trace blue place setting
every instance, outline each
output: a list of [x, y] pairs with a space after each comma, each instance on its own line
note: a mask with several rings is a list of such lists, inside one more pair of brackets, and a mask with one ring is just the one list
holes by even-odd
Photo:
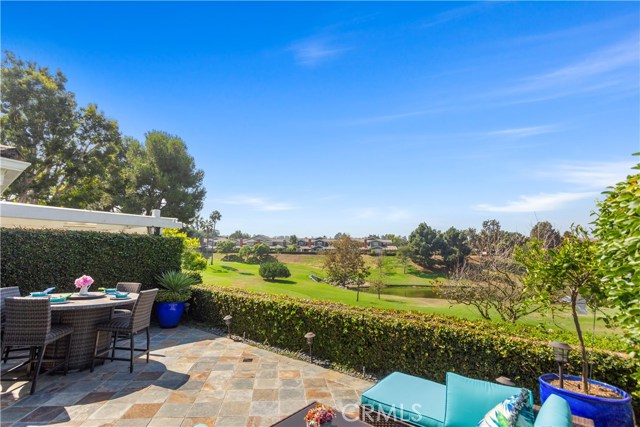
[[104, 289], [104, 291], [106, 294], [110, 294], [112, 295], [117, 294], [118, 290], [114, 288], [110, 288], [108, 289]]
[[121, 293], [116, 293], [115, 296], [118, 299], [123, 299], [128, 298], [129, 292], [119, 292]]
[[44, 292], [32, 292], [29, 294], [33, 297], [48, 297], [48, 294]]

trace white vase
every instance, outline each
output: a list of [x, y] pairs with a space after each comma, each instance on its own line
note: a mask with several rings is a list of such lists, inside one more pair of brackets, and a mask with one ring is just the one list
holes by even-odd
[[89, 286], [84, 286], [80, 288], [79, 295], [82, 296], [86, 296], [90, 293], [88, 292]]

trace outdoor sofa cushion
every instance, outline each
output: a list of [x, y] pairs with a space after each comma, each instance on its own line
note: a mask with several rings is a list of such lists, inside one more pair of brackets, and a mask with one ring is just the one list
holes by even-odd
[[421, 427], [442, 427], [445, 415], [446, 386], [441, 384], [417, 377], [398, 372], [394, 372], [363, 393], [361, 397], [361, 404], [371, 407], [376, 411]]
[[551, 394], [546, 400], [542, 406], [535, 420], [534, 427], [572, 427], [572, 414], [568, 402], [561, 397], [553, 394]]
[[[489, 411], [498, 403], [512, 396], [521, 392], [522, 388], [507, 386], [500, 384], [469, 378], [454, 373], [448, 372], [446, 379], [446, 401], [445, 410], [444, 427], [466, 427], [476, 425], [485, 415]], [[531, 407], [533, 407], [533, 397], [530, 391], [529, 392]]]

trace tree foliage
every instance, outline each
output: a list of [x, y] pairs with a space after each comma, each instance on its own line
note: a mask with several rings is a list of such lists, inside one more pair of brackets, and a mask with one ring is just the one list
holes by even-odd
[[198, 238], [189, 238], [186, 233], [176, 229], [163, 229], [163, 235], [169, 237], [177, 237], [183, 240], [183, 244], [182, 261], [181, 266], [183, 270], [190, 271], [201, 271], [206, 269], [207, 261], [198, 250], [200, 246]]
[[228, 236], [230, 240], [231, 239], [246, 239], [250, 238], [250, 235], [248, 233], [244, 233], [240, 230], [236, 230], [236, 231], [232, 233]]
[[196, 168], [194, 158], [188, 153], [186, 143], [179, 137], [160, 131], [151, 131], [146, 134], [144, 145], [133, 139], [129, 139], [126, 157], [130, 165], [126, 178], [126, 193], [120, 200], [123, 212], [141, 214], [150, 214], [153, 209], [161, 209], [163, 216], [177, 218], [184, 223], [192, 223], [201, 209], [206, 191], [202, 186], [204, 172]]
[[359, 295], [360, 287], [364, 282], [366, 277], [369, 273], [360, 250], [361, 248], [361, 243], [350, 238], [349, 236], [343, 235], [340, 239], [334, 242], [334, 249], [327, 252], [324, 262], [323, 267], [327, 275], [327, 281], [333, 285], [345, 287], [348, 285], [356, 285], [357, 295], [357, 300], [359, 300]]
[[550, 222], [546, 221], [541, 221], [536, 223], [530, 232], [529, 239], [535, 239], [543, 243], [543, 247], [548, 248], [553, 248], [557, 247], [560, 243], [562, 238], [561, 234], [555, 229], [553, 227]]
[[[594, 233], [599, 239], [597, 249], [603, 283], [606, 287], [609, 301], [620, 310], [617, 319], [627, 332], [629, 337], [637, 349], [640, 344], [640, 172], [620, 182], [613, 188], [606, 192], [607, 198], [598, 204], [599, 210], [595, 223], [596, 227]], [[640, 171], [640, 163], [633, 168]]]
[[575, 328], [577, 333], [582, 360], [582, 371], [583, 389], [588, 392], [588, 361], [581, 327], [578, 316], [577, 307], [579, 296], [583, 297], [591, 308], [596, 308], [603, 299], [604, 289], [597, 273], [598, 268], [595, 242], [590, 238], [585, 230], [578, 226], [573, 228], [557, 248], [545, 248], [543, 242], [536, 240], [530, 241], [525, 247], [516, 249], [515, 259], [526, 268], [526, 273], [523, 280], [528, 289], [536, 294], [539, 300], [548, 305], [557, 302], [563, 296], [568, 294], [570, 298], [570, 306]]
[[451, 271], [462, 265], [471, 252], [471, 248], [468, 244], [467, 236], [465, 231], [459, 230], [451, 226], [448, 230], [441, 234], [440, 245], [440, 253], [446, 267]]
[[233, 253], [235, 249], [235, 242], [230, 240], [221, 240], [223, 241], [218, 241], [216, 244], [216, 251], [220, 253], [226, 254]]
[[124, 157], [123, 142], [116, 122], [105, 117], [93, 103], [79, 109], [74, 94], [66, 89], [67, 78], [59, 69], [55, 74], [33, 62], [25, 62], [6, 50], [2, 65], [2, 98], [0, 120], [1, 127], [0, 140], [3, 144], [15, 146], [31, 166], [18, 177], [6, 192], [8, 198], [21, 202], [102, 210], [114, 209], [118, 171], [123, 167]]
[[432, 268], [435, 264], [434, 255], [438, 254], [442, 245], [438, 230], [434, 229], [423, 222], [419, 224], [417, 228], [409, 235], [409, 246], [411, 250], [411, 257], [415, 263], [425, 268]]
[[291, 273], [286, 265], [277, 261], [273, 261], [271, 262], [265, 262], [260, 264], [259, 271], [260, 276], [267, 280], [273, 280], [276, 278], [287, 278], [291, 276]]

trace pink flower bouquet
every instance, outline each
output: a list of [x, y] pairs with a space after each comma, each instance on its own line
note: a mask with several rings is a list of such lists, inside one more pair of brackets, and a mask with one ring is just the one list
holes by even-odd
[[75, 284], [76, 288], [80, 288], [89, 287], [94, 281], [90, 276], [84, 275], [75, 280]]

